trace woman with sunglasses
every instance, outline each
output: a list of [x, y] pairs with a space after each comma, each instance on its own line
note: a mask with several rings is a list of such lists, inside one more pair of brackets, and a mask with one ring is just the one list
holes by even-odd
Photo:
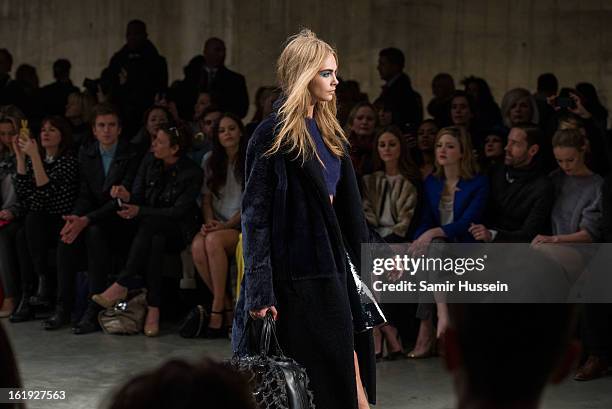
[[134, 184], [131, 195], [127, 193], [127, 201], [116, 214], [125, 219], [137, 219], [139, 223], [138, 229], [130, 249], [125, 269], [117, 281], [103, 292], [92, 297], [93, 301], [106, 308], [110, 308], [118, 301], [126, 298], [129, 284], [133, 276], [146, 272], [148, 310], [144, 330], [145, 336], [157, 336], [159, 332], [159, 321], [161, 298], [163, 255], [168, 252], [179, 253], [191, 242], [199, 227], [200, 212], [195, 201], [202, 185], [203, 175], [199, 166], [183, 154], [188, 140], [188, 130], [183, 126], [176, 126], [169, 124], [162, 124], [158, 130], [152, 144], [152, 152], [143, 161]]

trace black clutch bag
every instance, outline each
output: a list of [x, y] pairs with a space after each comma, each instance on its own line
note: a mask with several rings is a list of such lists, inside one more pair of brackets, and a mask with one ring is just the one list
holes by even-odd
[[183, 320], [180, 326], [179, 331], [180, 336], [186, 338], [194, 338], [204, 336], [207, 328], [210, 317], [205, 308], [201, 305], [198, 305], [192, 309]]
[[[264, 319], [259, 340], [258, 351], [254, 354], [250, 354], [246, 356], [234, 356], [228, 363], [231, 368], [245, 375], [249, 381], [255, 403], [259, 409], [315, 409], [312, 392], [308, 389], [309, 379], [305, 369], [292, 359], [284, 355], [277, 340], [274, 320], [269, 312]], [[253, 321], [249, 316], [240, 345], [245, 341], [245, 337], [252, 337], [254, 329]], [[270, 350], [271, 342], [274, 351]]]

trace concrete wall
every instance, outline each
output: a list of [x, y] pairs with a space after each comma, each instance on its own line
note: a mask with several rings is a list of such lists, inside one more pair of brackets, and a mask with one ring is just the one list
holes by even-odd
[[534, 89], [537, 74], [549, 71], [556, 73], [562, 85], [571, 85], [584, 80], [593, 82], [601, 92], [604, 102], [612, 97], [612, 23], [612, 2], [589, 0], [498, 0], [431, 0], [427, 1], [395, 0], [370, 1], [366, 0], [231, 0], [225, 1], [203, 0], [112, 0], [108, 1], [28, 0], [0, 0], [0, 47], [10, 48], [15, 60], [14, 71], [20, 63], [34, 64], [38, 69], [42, 85], [51, 81], [51, 64], [56, 58], [65, 57], [73, 62], [73, 80], [79, 85], [85, 77], [96, 78], [111, 56], [122, 45], [126, 23], [133, 18], [143, 19], [148, 25], [150, 37], [168, 60], [171, 80], [182, 77], [182, 68], [190, 58], [201, 51], [204, 39], [214, 35], [225, 39], [228, 47], [227, 66], [246, 75], [251, 97], [257, 86], [274, 83], [274, 62], [286, 37], [303, 26], [309, 27], [338, 48], [340, 59], [340, 75], [347, 79], [357, 79], [372, 98], [378, 95], [381, 83], [375, 70], [378, 50], [389, 45], [403, 49], [407, 57], [407, 72], [411, 75], [415, 88], [429, 101], [431, 77], [440, 71], [449, 72], [458, 79], [471, 74], [486, 77], [499, 103], [505, 90], [519, 85]]

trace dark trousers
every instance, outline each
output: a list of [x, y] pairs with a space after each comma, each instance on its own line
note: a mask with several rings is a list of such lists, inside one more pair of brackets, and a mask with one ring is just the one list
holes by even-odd
[[61, 215], [53, 215], [36, 212], [29, 212], [25, 218], [24, 225], [17, 234], [17, 250], [19, 261], [21, 276], [22, 293], [28, 295], [32, 292], [36, 281], [36, 276], [48, 276], [48, 258], [49, 250], [56, 248], [59, 240], [59, 235], [64, 223]]
[[147, 285], [147, 301], [150, 306], [159, 307], [161, 303], [162, 271], [165, 252], [181, 252], [186, 246], [180, 229], [175, 221], [166, 217], [150, 216], [141, 219], [129, 252], [126, 268], [117, 281], [120, 285], [128, 287], [133, 276], [140, 275], [146, 277]]
[[22, 225], [21, 221], [12, 220], [8, 225], [0, 228], [0, 280], [3, 286], [4, 296], [7, 298], [18, 297], [20, 288], [19, 283], [19, 274], [17, 258], [16, 236]]
[[78, 271], [88, 270], [89, 298], [94, 294], [102, 292], [108, 284], [109, 277], [113, 272], [113, 266], [123, 266], [137, 224], [132, 220], [125, 220], [114, 216], [108, 219], [89, 226], [83, 230], [72, 244], [58, 243], [58, 302], [61, 302], [66, 309], [71, 310], [74, 303], [75, 289], [75, 276]]
[[584, 309], [583, 332], [584, 336], [585, 352], [589, 355], [594, 355], [605, 358], [612, 359], [612, 304], [586, 304]]

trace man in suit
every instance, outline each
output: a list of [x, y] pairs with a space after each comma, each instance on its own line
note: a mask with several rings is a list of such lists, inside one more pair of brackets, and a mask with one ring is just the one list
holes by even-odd
[[392, 123], [398, 126], [404, 131], [416, 130], [420, 124], [423, 118], [422, 96], [413, 90], [409, 76], [403, 72], [405, 62], [405, 58], [403, 52], [396, 48], [387, 48], [380, 51], [377, 69], [381, 79], [385, 81], [380, 95], [373, 104], [383, 106], [386, 110], [390, 110], [392, 114]]
[[212, 99], [222, 112], [231, 112], [241, 118], [246, 116], [249, 106], [248, 93], [244, 76], [228, 69], [224, 64], [226, 53], [225, 43], [220, 38], [212, 37], [205, 42], [203, 54], [205, 61], [204, 68], [201, 79], [201, 89], [210, 92]]
[[[115, 198], [130, 190], [137, 172], [140, 160], [137, 149], [125, 140], [118, 140], [122, 129], [118, 112], [110, 105], [99, 105], [94, 108], [92, 127], [96, 142], [82, 147], [79, 153], [81, 180], [80, 192], [72, 214], [64, 216], [65, 224], [60, 233], [62, 242], [58, 245], [58, 298], [56, 310], [53, 316], [44, 322], [45, 329], [56, 329], [68, 324], [75, 294], [74, 282], [76, 273], [82, 265], [79, 261], [86, 254], [89, 285], [89, 296], [105, 290], [113, 265], [113, 255], [127, 253], [135, 226], [133, 220], [126, 220], [117, 216], [118, 204]], [[98, 308], [91, 300], [83, 317], [73, 329], [75, 334], [82, 334], [100, 330], [97, 321]]]

